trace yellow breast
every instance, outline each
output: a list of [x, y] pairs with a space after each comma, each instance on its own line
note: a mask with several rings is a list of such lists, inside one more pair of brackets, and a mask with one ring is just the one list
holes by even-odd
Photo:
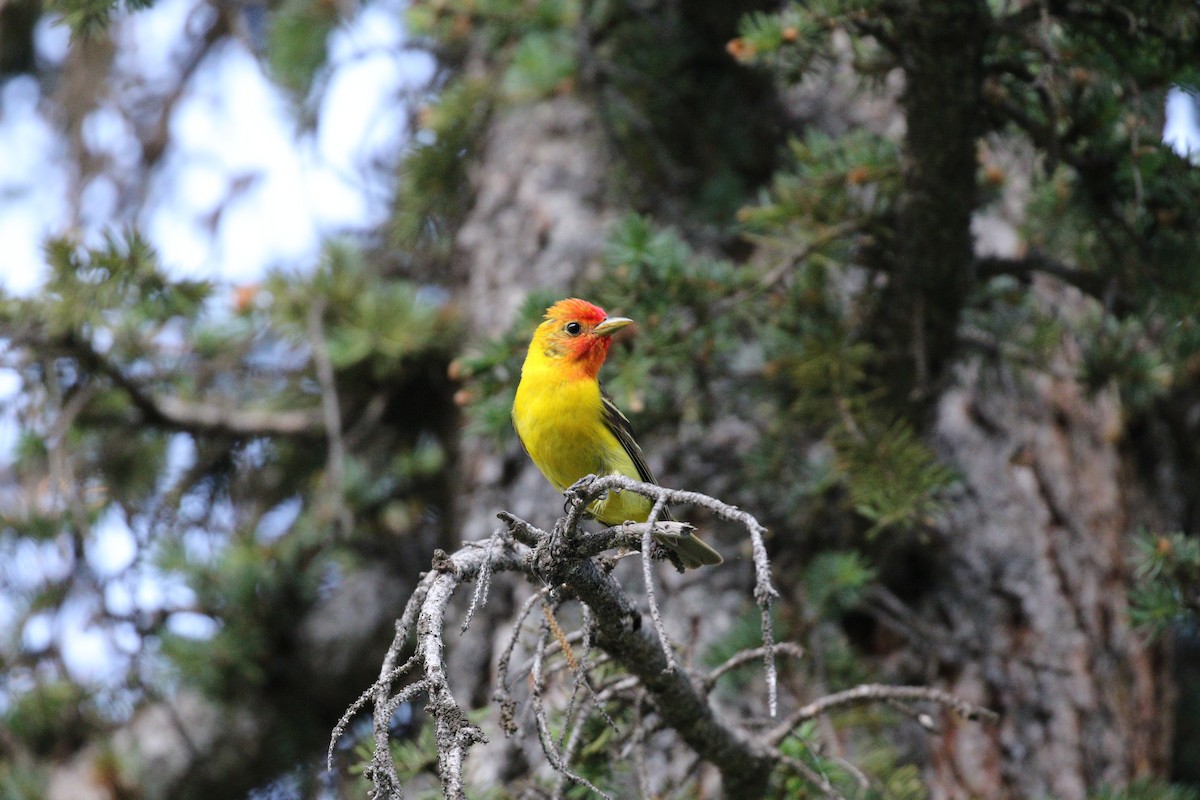
[[[532, 460], [555, 488], [562, 491], [586, 475], [616, 473], [638, 478], [636, 467], [620, 443], [604, 422], [599, 384], [595, 380], [579, 379], [564, 380], [551, 369], [543, 369], [527, 362], [517, 392], [512, 414], [514, 426]], [[648, 516], [651, 505], [649, 500], [637, 494], [612, 492], [589, 509], [603, 523], [613, 525], [629, 520], [644, 521]]]

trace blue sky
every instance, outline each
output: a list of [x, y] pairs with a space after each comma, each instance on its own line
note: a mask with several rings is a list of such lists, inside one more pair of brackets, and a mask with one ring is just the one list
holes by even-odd
[[[227, 41], [195, 73], [171, 118], [170, 148], [144, 188], [146, 200], [135, 220], [159, 250], [165, 266], [175, 275], [249, 281], [269, 267], [311, 265], [323, 239], [338, 232], [371, 228], [384, 220], [391, 191], [390, 170], [404, 132], [406, 113], [401, 92], [421, 87], [432, 73], [432, 60], [421, 52], [405, 49], [400, 7], [395, 0], [370, 3], [330, 37], [331, 68], [316, 105], [316, 129], [297, 131], [297, 108], [268, 80], [258, 59], [241, 41]], [[90, 113], [82, 125], [83, 142], [91, 153], [110, 160], [109, 172], [76, 187], [62, 137], [43, 116], [45, 102], [33, 77], [17, 77], [0, 85], [0, 153], [21, 153], [21, 158], [0, 158], [0, 239], [6, 246], [0, 261], [0, 280], [12, 291], [29, 292], [37, 286], [44, 268], [40, 250], [44, 237], [69, 231], [87, 238], [98, 237], [107, 227], [129, 223], [117, 214], [122, 183], [139, 179], [137, 138], [118, 104], [133, 102], [122, 96]], [[171, 84], [187, 31], [195, 31], [207, 5], [196, 0], [160, 0], [151, 9], [122, 18], [113, 30], [118, 46], [116, 77], [146, 86]], [[61, 62], [67, 54], [68, 32], [47, 16], [36, 30], [39, 57], [50, 63]], [[78, 193], [77, 210], [67, 200]]]

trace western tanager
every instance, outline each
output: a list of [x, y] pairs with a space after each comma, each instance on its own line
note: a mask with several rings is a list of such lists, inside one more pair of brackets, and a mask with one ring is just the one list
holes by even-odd
[[[602, 308], [580, 299], [562, 299], [548, 309], [529, 346], [512, 411], [513, 424], [526, 452], [555, 489], [562, 491], [586, 475], [620, 474], [646, 482], [655, 482], [635, 440], [631, 425], [598, 382], [598, 373], [609, 351], [612, 335], [632, 322], [629, 318], [608, 316]], [[587, 511], [605, 525], [647, 521], [653, 504], [651, 500], [637, 493], [613, 491], [593, 502]], [[673, 550], [687, 569], [718, 564], [723, 560], [719, 553], [691, 534], [671, 535], [656, 533], [656, 540]], [[663, 521], [672, 519], [668, 513], [662, 514]]]

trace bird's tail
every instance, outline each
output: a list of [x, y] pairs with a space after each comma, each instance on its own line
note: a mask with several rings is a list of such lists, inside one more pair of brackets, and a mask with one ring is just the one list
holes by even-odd
[[695, 535], [691, 525], [672, 525], [669, 530], [655, 529], [654, 539], [660, 544], [672, 550], [686, 569], [695, 569], [705, 566], [714, 566], [723, 563], [723, 558], [718, 552]]

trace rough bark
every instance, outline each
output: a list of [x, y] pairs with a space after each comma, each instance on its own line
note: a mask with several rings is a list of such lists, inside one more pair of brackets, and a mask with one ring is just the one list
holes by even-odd
[[[1090, 397], [1073, 377], [1079, 349], [1068, 340], [1048, 371], [1016, 373], [973, 364], [960, 370], [960, 384], [940, 399], [935, 435], [941, 454], [963, 471], [963, 490], [949, 508], [941, 581], [920, 609], [925, 620], [944, 620], [947, 637], [936, 644], [935, 673], [944, 676], [946, 689], [1001, 712], [1000, 725], [948, 729], [930, 746], [927, 775], [935, 798], [993, 797], [1082, 799], [1102, 785], [1123, 785], [1133, 778], [1162, 771], [1169, 740], [1163, 674], [1157, 655], [1128, 623], [1124, 542], [1132, 520], [1141, 513], [1119, 448], [1123, 425], [1120, 406], [1111, 392]], [[1037, 288], [1047, 306], [1079, 309], [1079, 294], [1044, 281]]]
[[598, 269], [597, 256], [614, 212], [603, 203], [608, 162], [598, 123], [592, 110], [577, 98], [563, 96], [529, 106], [510, 109], [500, 114], [487, 134], [486, 143], [471, 180], [475, 202], [456, 238], [456, 261], [465, 285], [460, 300], [477, 332], [486, 336], [495, 334], [511, 323], [518, 308], [532, 289], [566, 292], [585, 273]]

